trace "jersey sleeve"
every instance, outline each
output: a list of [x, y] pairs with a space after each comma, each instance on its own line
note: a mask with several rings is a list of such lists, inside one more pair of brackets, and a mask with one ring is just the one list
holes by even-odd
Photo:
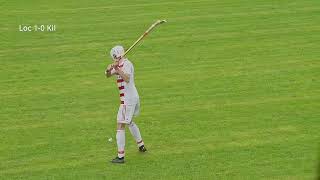
[[134, 69], [133, 71], [133, 67], [132, 63], [128, 62], [129, 63], [125, 63], [123, 69], [123, 71], [126, 75], [127, 73], [131, 78], [131, 74], [132, 76]]

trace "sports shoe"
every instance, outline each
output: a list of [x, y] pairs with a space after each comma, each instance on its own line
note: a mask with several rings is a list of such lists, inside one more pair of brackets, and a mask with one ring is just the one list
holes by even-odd
[[111, 161], [113, 163], [124, 163], [124, 157], [120, 158], [118, 156]]
[[146, 152], [147, 150], [144, 145], [143, 145], [139, 147], [139, 151], [142, 152]]

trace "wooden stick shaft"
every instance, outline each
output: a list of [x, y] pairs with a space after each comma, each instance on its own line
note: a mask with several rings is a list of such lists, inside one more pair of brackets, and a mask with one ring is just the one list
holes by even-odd
[[124, 56], [134, 47], [146, 36], [147, 36], [150, 31], [160, 23], [157, 22], [153, 24], [137, 39], [127, 50], [126, 50], [122, 57], [126, 57]]

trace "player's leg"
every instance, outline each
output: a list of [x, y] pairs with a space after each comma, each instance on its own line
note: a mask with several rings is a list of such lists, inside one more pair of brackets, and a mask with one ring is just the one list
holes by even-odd
[[118, 156], [119, 158], [123, 158], [125, 155], [125, 124], [123, 123], [118, 123], [117, 126], [117, 132], [116, 137], [118, 149]]
[[146, 147], [145, 149], [144, 143], [142, 139], [140, 131], [138, 127], [133, 121], [133, 116], [137, 116], [139, 113], [140, 109], [140, 105], [139, 103], [137, 104], [132, 106], [131, 112], [130, 113], [132, 114], [130, 114], [132, 118], [129, 125], [129, 129], [137, 144], [139, 148], [139, 151], [144, 152], [146, 151]]
[[118, 150], [118, 154], [116, 158], [111, 161], [114, 163], [124, 163], [124, 159], [125, 153], [124, 149], [125, 147], [125, 124], [123, 123], [118, 123], [117, 125], [117, 129], [116, 138]]
[[146, 150], [145, 146], [144, 148], [144, 143], [142, 139], [140, 131], [137, 125], [133, 122], [132, 121], [130, 125], [129, 123], [129, 129], [136, 142], [138, 146], [140, 151], [145, 152]]
[[118, 153], [117, 157], [110, 162], [115, 163], [124, 163], [125, 149], [125, 121], [124, 123], [125, 117], [125, 110], [126, 110], [125, 106], [121, 105], [119, 108], [118, 114], [117, 117], [117, 122], [118, 120], [117, 127], [116, 139], [117, 141]]

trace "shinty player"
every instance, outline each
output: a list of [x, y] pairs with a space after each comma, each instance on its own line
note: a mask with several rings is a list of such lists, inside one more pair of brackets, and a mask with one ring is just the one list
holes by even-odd
[[129, 129], [137, 144], [140, 152], [147, 152], [138, 127], [133, 121], [133, 116], [138, 116], [140, 109], [140, 102], [138, 93], [134, 83], [134, 68], [132, 63], [128, 59], [120, 57], [124, 54], [124, 48], [118, 45], [111, 49], [110, 54], [113, 60], [113, 63], [108, 65], [105, 73], [108, 78], [114, 75], [116, 76], [116, 80], [119, 90], [120, 101], [120, 105], [117, 116], [117, 131], [116, 136], [118, 151], [118, 155], [110, 162], [115, 163], [124, 163], [125, 151], [125, 126], [128, 125]]

